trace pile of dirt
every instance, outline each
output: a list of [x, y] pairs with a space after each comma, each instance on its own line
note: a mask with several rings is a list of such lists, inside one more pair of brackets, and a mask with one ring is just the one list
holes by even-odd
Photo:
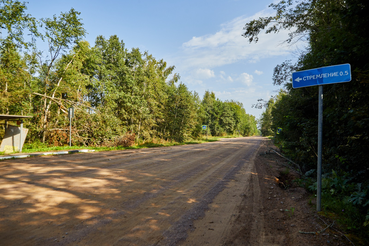
[[[224, 245], [294, 245], [353, 245], [346, 237], [343, 233], [338, 230], [334, 223], [326, 218], [320, 216], [315, 209], [315, 198], [313, 194], [309, 194], [305, 189], [296, 185], [294, 181], [300, 175], [288, 167], [288, 161], [269, 150], [272, 148], [278, 149], [269, 140], [265, 140], [262, 145], [254, 161], [257, 172], [254, 174], [258, 176], [261, 193], [258, 215], [250, 212], [251, 199], [245, 196], [238, 208], [238, 215], [227, 238], [224, 242]], [[250, 227], [255, 223], [256, 218], [263, 221], [259, 224], [261, 233], [256, 239], [251, 233]]]

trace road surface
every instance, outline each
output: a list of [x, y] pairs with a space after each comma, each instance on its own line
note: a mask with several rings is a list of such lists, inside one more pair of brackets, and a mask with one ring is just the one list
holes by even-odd
[[[0, 162], [0, 241], [2, 245], [201, 245], [206, 244], [221, 245], [230, 230], [237, 208], [244, 196], [252, 197], [252, 203], [258, 203], [260, 191], [257, 179], [249, 189], [244, 189], [255, 171], [253, 160], [263, 139], [259, 137], [227, 139], [210, 143], [171, 147], [52, 156], [8, 160]], [[258, 239], [264, 225], [250, 223], [250, 232]], [[257, 206], [250, 205], [255, 214], [254, 220], [258, 218]]]

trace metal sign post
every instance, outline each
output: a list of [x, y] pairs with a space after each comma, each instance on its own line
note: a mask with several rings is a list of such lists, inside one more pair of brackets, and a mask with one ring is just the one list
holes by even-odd
[[20, 133], [19, 148], [19, 152], [22, 153], [22, 142], [23, 144], [22, 140], [22, 136], [23, 126], [23, 122], [21, 119], [20, 124]]
[[207, 138], [208, 140], [208, 136], [207, 125], [202, 125], [202, 130], [206, 130]]
[[350, 64], [342, 64], [340, 65], [330, 66], [296, 72], [292, 74], [292, 80], [293, 88], [299, 88], [313, 86], [319, 86], [319, 90], [318, 97], [319, 95], [318, 110], [318, 143], [317, 172], [317, 211], [321, 211], [321, 195], [322, 173], [322, 152], [323, 130], [323, 84], [329, 84], [347, 82], [351, 82], [351, 69]]
[[71, 127], [72, 123], [72, 119], [74, 116], [74, 108], [72, 107], [71, 106], [68, 110], [68, 116], [70, 123], [70, 131], [69, 142], [69, 146], [71, 146], [71, 139], [72, 139], [71, 135], [72, 129]]
[[322, 143], [323, 135], [322, 137], [323, 129], [323, 86], [321, 85], [319, 86], [319, 90], [318, 115], [318, 149], [317, 170], [317, 211], [321, 211], [321, 193], [322, 173]]

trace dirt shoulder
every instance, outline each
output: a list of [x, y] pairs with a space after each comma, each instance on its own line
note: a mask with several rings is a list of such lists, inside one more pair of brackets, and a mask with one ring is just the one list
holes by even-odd
[[292, 184], [291, 180], [299, 176], [292, 171], [287, 171], [285, 165], [287, 164], [285, 159], [269, 151], [271, 147], [277, 149], [269, 140], [264, 140], [252, 163], [247, 163], [225, 190], [217, 196], [204, 218], [194, 223], [195, 230], [190, 233], [184, 245], [285, 245], [289, 246], [304, 245], [351, 245], [349, 241], [339, 232], [335, 230], [334, 226], [326, 228], [333, 222], [319, 216], [314, 207], [315, 199], [302, 188]]
[[315, 198], [308, 194], [305, 189], [298, 187], [291, 182], [294, 178], [298, 178], [298, 174], [286, 168], [287, 163], [285, 159], [269, 151], [271, 148], [278, 149], [268, 139], [263, 143], [254, 161], [257, 172], [255, 175], [258, 177], [260, 189], [259, 219], [264, 227], [260, 229], [262, 233], [259, 238], [255, 238], [250, 232], [249, 225], [256, 215], [250, 214], [250, 205], [251, 201], [248, 197], [244, 197], [238, 209], [238, 215], [232, 228], [231, 232], [223, 245], [320, 245], [352, 245], [341, 233], [334, 229], [334, 226], [326, 228], [333, 223], [324, 218], [321, 218], [315, 210]]

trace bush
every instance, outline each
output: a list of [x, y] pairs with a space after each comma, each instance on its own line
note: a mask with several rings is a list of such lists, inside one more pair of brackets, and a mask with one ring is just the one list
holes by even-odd
[[129, 147], [133, 145], [134, 145], [135, 141], [135, 133], [127, 133], [123, 136], [118, 137], [115, 139], [114, 146], [119, 147], [117, 146]]
[[[327, 216], [332, 216], [332, 212], [337, 220], [345, 227], [345, 229], [354, 233], [369, 241], [369, 191], [368, 180], [364, 183], [355, 183], [355, 175], [350, 174], [342, 171], [338, 172], [332, 170], [333, 173], [324, 175], [322, 181], [322, 209]], [[317, 187], [315, 182], [308, 187], [311, 192], [316, 192]]]
[[127, 132], [125, 135], [116, 137], [115, 136], [114, 140], [110, 140], [108, 139], [102, 142], [101, 145], [103, 147], [129, 147], [135, 144], [135, 133], [133, 133]]

